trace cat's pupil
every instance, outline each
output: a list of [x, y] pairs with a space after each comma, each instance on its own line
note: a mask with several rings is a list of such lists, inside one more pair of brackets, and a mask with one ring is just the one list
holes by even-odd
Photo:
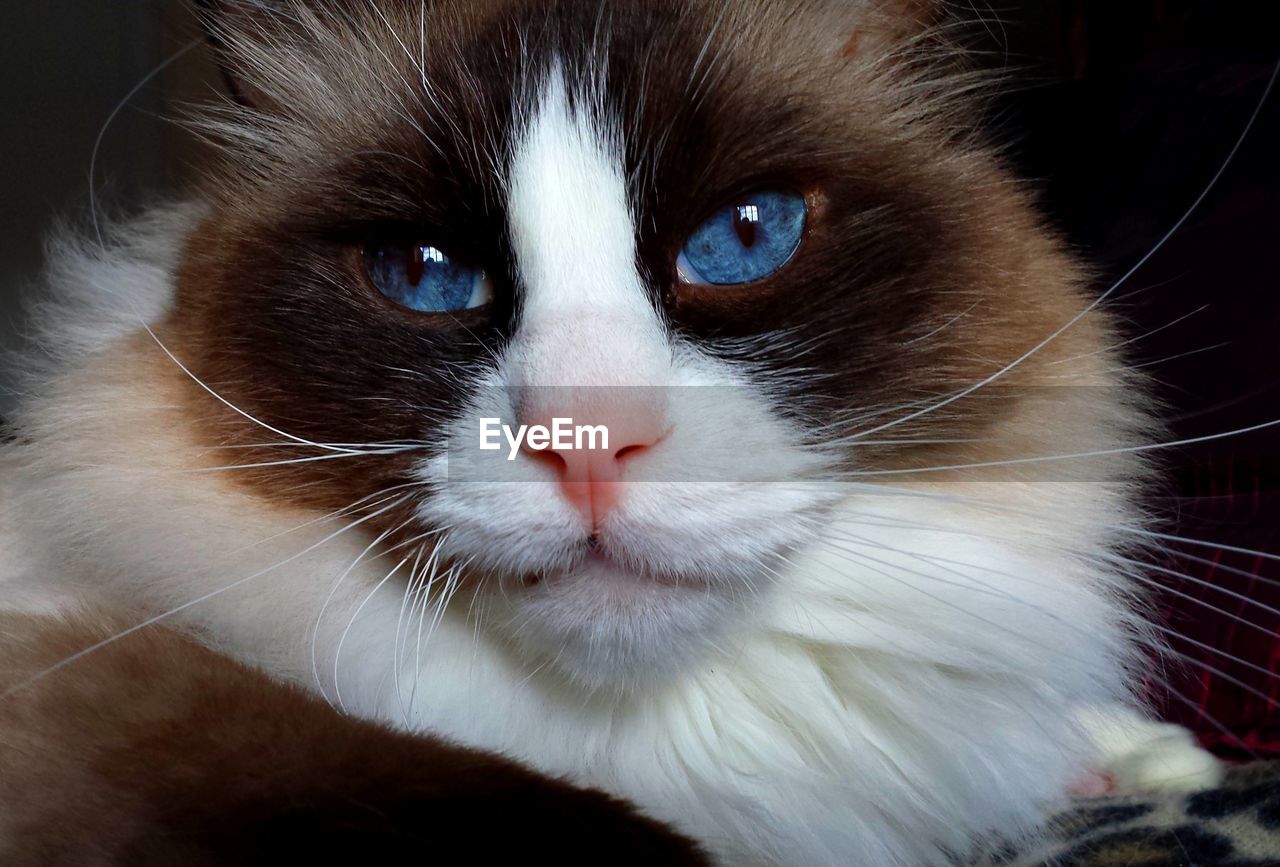
[[408, 285], [415, 286], [421, 284], [425, 271], [425, 263], [429, 249], [419, 244], [411, 244], [405, 259], [405, 272]]
[[745, 248], [750, 249], [756, 244], [760, 214], [759, 207], [754, 204], [739, 204], [734, 207], [733, 227], [737, 236]]

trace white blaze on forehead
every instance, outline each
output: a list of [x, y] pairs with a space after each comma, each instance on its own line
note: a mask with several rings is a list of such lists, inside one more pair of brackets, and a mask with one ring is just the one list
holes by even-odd
[[592, 116], [587, 105], [572, 106], [561, 71], [555, 66], [544, 82], [536, 105], [517, 144], [509, 171], [509, 214], [518, 265], [526, 286], [525, 312], [532, 316], [549, 307], [588, 300], [592, 305], [634, 307], [645, 300], [636, 265], [635, 229], [629, 205], [618, 134], [603, 120]]
[[[521, 279], [521, 315], [516, 343], [520, 363], [539, 372], [534, 378], [548, 384], [598, 384], [636, 380], [639, 370], [655, 374], [668, 356], [664, 333], [637, 268], [635, 224], [629, 203], [619, 135], [615, 126], [591, 110], [595, 102], [586, 96], [573, 105], [562, 72], [556, 65], [545, 79], [514, 149], [508, 175], [508, 210], [516, 263]], [[566, 367], [565, 349], [578, 359], [574, 370]]]

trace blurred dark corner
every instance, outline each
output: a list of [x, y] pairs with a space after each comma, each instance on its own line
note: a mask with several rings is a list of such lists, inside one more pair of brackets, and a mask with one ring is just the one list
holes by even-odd
[[[54, 0], [50, 2], [11, 2], [4, 4], [0, 43], [0, 103], [5, 121], [0, 127], [0, 320], [0, 350], [16, 346], [22, 326], [18, 301], [38, 272], [43, 257], [42, 244], [53, 222], [61, 217], [82, 222], [87, 216], [88, 171], [94, 144], [105, 122], [122, 98], [169, 57], [199, 36], [193, 17], [185, 0]], [[127, 211], [186, 177], [201, 152], [190, 136], [171, 120], [184, 104], [205, 99], [218, 79], [199, 41], [197, 48], [165, 69], [137, 93], [106, 130], [98, 160], [97, 188], [108, 213]], [[12, 401], [0, 369], [0, 418]]]
[[[1252, 114], [1280, 53], [1280, 2], [1252, 0], [955, 0], [991, 19], [979, 28], [986, 64], [1009, 71], [1011, 86], [991, 111], [993, 133], [1041, 194], [1047, 213], [1099, 272], [1098, 290], [1108, 287], [1153, 247], [1217, 173]], [[1205, 437], [1280, 417], [1280, 97], [1276, 91], [1212, 193], [1176, 235], [1117, 291], [1114, 306], [1129, 323], [1129, 357], [1153, 378], [1168, 405], [1173, 439]], [[177, 0], [62, 0], [54, 3], [10, 3], [2, 35], [6, 125], [0, 129], [4, 198], [0, 244], [0, 343], [14, 341], [17, 292], [40, 262], [40, 241], [54, 215], [85, 213], [89, 158], [101, 125], [124, 94], [195, 35], [186, 4]], [[1166, 588], [1161, 595], [1169, 627], [1190, 637], [1174, 643], [1185, 664], [1168, 672], [1176, 693], [1152, 683], [1152, 694], [1176, 717], [1226, 754], [1280, 754], [1280, 713], [1275, 712], [1275, 671], [1280, 668], [1280, 563], [1214, 546], [1181, 545], [1149, 574]], [[1161, 530], [1237, 547], [1280, 553], [1280, 433], [1273, 429], [1162, 453], [1172, 481], [1152, 498]], [[203, 97], [216, 80], [204, 51], [194, 51], [160, 75], [122, 111], [104, 137], [98, 184], [107, 202], [126, 207], [186, 176], [200, 154], [182, 130], [165, 120], [181, 103]]]

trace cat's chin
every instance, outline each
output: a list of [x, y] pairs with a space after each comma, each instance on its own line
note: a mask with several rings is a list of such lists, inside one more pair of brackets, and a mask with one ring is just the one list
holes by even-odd
[[628, 689], [666, 681], [697, 664], [733, 608], [725, 595], [703, 581], [645, 574], [595, 551], [570, 568], [526, 580], [522, 590], [508, 597], [514, 639], [578, 685], [593, 689]]

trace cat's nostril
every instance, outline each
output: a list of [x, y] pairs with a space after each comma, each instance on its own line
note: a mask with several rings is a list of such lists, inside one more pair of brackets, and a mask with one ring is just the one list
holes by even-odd
[[615, 460], [620, 462], [634, 455], [649, 449], [651, 445], [645, 444], [632, 444], [624, 447], [616, 452], [614, 456]]
[[523, 451], [530, 457], [554, 470], [558, 478], [562, 477], [567, 473], [569, 468], [568, 463], [562, 454], [552, 449], [534, 449], [526, 443], [522, 447]]

